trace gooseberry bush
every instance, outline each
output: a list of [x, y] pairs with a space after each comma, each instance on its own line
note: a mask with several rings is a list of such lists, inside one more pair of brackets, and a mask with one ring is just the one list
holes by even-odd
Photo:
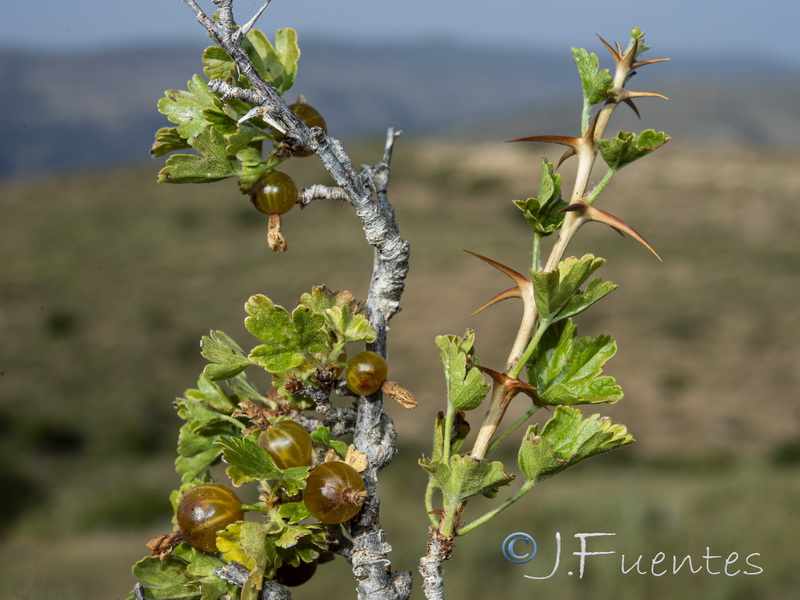
[[[232, 0], [213, 0], [218, 12], [211, 17], [193, 0], [184, 0], [217, 44], [203, 52], [204, 76], [193, 75], [186, 91], [169, 90], [157, 107], [174, 125], [157, 131], [152, 155], [170, 155], [158, 178], [163, 183], [204, 183], [237, 177], [239, 189], [267, 219], [267, 247], [278, 253], [288, 250], [279, 222], [294, 206], [332, 199], [351, 205], [376, 256], [365, 302], [317, 284], [288, 309], [259, 294], [245, 301], [246, 327], [257, 341], [246, 349], [222, 331], [212, 331], [201, 340], [201, 352], [208, 362], [196, 385], [175, 402], [181, 425], [175, 464], [181, 485], [171, 493], [175, 529], [148, 542], [151, 553], [132, 568], [138, 580], [130, 599], [281, 599], [314, 575], [317, 565], [338, 556], [351, 564], [359, 599], [405, 599], [411, 595], [412, 572], [391, 570], [390, 548], [379, 520], [378, 474], [396, 454], [396, 431], [382, 404], [385, 395], [411, 410], [416, 404], [413, 394], [389, 378], [387, 325], [398, 309], [408, 267], [409, 244], [400, 236], [388, 194], [391, 155], [399, 132], [388, 130], [383, 157], [375, 164], [356, 170], [339, 141], [327, 135], [325, 118], [303, 98], [290, 105], [284, 99], [294, 82], [300, 53], [295, 30], [279, 29], [272, 40], [253, 27], [260, 13], [241, 27], [234, 19]], [[583, 95], [579, 137], [537, 135], [508, 141], [554, 143], [568, 147], [557, 166], [543, 158], [537, 195], [513, 202], [532, 229], [531, 270], [525, 275], [476, 252], [469, 253], [511, 278], [513, 286], [491, 298], [479, 311], [509, 298], [522, 300], [522, 317], [505, 364], [489, 368], [477, 359], [475, 334], [437, 336], [447, 391], [433, 426], [431, 453], [418, 460], [428, 488], [418, 507], [430, 516], [429, 543], [418, 565], [426, 598], [444, 598], [443, 569], [457, 540], [518, 501], [542, 481], [586, 459], [634, 442], [625, 427], [597, 414], [586, 416], [579, 406], [618, 402], [623, 391], [602, 369], [617, 349], [611, 336], [579, 337], [574, 318], [618, 287], [593, 275], [605, 261], [592, 255], [566, 257], [569, 241], [586, 222], [603, 222], [655, 251], [629, 225], [594, 205], [607, 183], [624, 167], [664, 145], [670, 138], [652, 130], [604, 137], [611, 115], [622, 102], [638, 112], [634, 99], [660, 95], [625, 89], [636, 69], [664, 59], [644, 60], [644, 34], [634, 27], [625, 48], [600, 40], [613, 57], [614, 70], [601, 69], [596, 54], [573, 48]], [[290, 177], [278, 169], [282, 162], [316, 154], [337, 185], [298, 189]], [[494, 459], [516, 430], [525, 426], [515, 468]], [[478, 495], [494, 499], [494, 508], [468, 523], [461, 520], [467, 503]], [[572, 192], [565, 196], [557, 167], [573, 156], [577, 165]], [[531, 408], [512, 424], [503, 419], [510, 402], [521, 393]], [[262, 369], [271, 374], [271, 390], [258, 390], [246, 369]], [[486, 413], [473, 432], [466, 415], [482, 407]], [[591, 179], [598, 153], [606, 166], [602, 177]], [[239, 500], [248, 488], [252, 504]]]

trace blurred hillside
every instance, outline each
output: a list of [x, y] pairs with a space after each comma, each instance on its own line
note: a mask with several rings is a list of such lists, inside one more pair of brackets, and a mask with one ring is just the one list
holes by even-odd
[[[193, 384], [204, 363], [196, 343], [211, 328], [223, 329], [245, 346], [252, 341], [243, 326], [243, 302], [252, 293], [263, 293], [288, 306], [314, 283], [365, 294], [371, 255], [347, 206], [317, 204], [288, 214], [283, 223], [290, 250], [279, 257], [266, 250], [266, 221], [228, 182], [203, 186], [157, 186], [153, 166], [0, 183], [7, 225], [0, 240], [0, 432], [0, 476], [16, 493], [2, 496], [4, 543], [0, 545], [0, 573], [14, 600], [32, 597], [122, 598], [133, 584], [128, 567], [145, 553], [144, 541], [170, 527], [167, 491], [176, 485], [172, 462], [178, 424], [170, 402]], [[666, 259], [663, 265], [638, 245], [601, 226], [584, 228], [570, 253], [593, 252], [610, 260], [599, 274], [623, 286], [578, 320], [582, 335], [610, 332], [618, 341], [619, 353], [606, 367], [627, 393], [619, 405], [590, 407], [628, 425], [639, 443], [542, 487], [533, 510], [523, 506], [496, 525], [460, 543], [447, 583], [466, 593], [488, 594], [501, 582], [509, 597], [529, 597], [528, 583], [500, 557], [498, 543], [514, 530], [622, 531], [638, 551], [697, 552], [706, 546], [764, 553], [768, 576], [744, 582], [705, 577], [701, 586], [710, 597], [788, 598], [797, 584], [794, 550], [786, 537], [797, 496], [797, 474], [770, 465], [798, 463], [800, 432], [796, 333], [800, 250], [796, 242], [800, 153], [741, 147], [702, 147], [672, 142], [654, 155], [621, 172], [609, 188], [602, 206], [637, 227]], [[491, 143], [458, 144], [410, 137], [398, 140], [390, 189], [401, 228], [412, 244], [412, 267], [402, 308], [391, 329], [390, 376], [416, 392], [421, 406], [412, 414], [390, 405], [402, 443], [400, 457], [386, 472], [384, 512], [397, 563], [411, 569], [424, 546], [425, 516], [420, 504], [423, 480], [413, 462], [429, 448], [432, 418], [443, 406], [443, 385], [434, 335], [476, 329], [478, 354], [487, 366], [501, 365], [520, 309], [512, 299], [469, 320], [468, 314], [507, 284], [503, 276], [460, 250], [467, 247], [524, 271], [529, 250], [528, 228], [508, 200], [536, 192], [540, 147]], [[693, 597], [697, 579], [675, 578], [654, 588], [644, 579], [630, 580], [619, 595], [619, 573], [610, 570], [591, 586], [593, 599]], [[337, 562], [296, 598], [337, 590], [341, 598], [352, 592], [345, 566]], [[319, 164], [311, 157], [286, 164], [302, 186], [326, 180]], [[352, 148], [356, 162], [370, 162], [380, 155], [382, 142]], [[476, 564], [489, 565], [500, 576], [476, 580], [465, 575]], [[774, 507], [755, 523], [748, 520], [767, 505]], [[570, 598], [588, 597], [574, 581]], [[563, 580], [546, 589], [563, 594]], [[561, 169], [570, 180], [570, 162]]]
[[[291, 94], [302, 93], [325, 114], [334, 136], [347, 139], [373, 135], [392, 125], [409, 133], [500, 140], [541, 131], [576, 132], [578, 80], [568, 47], [554, 53], [447, 44], [362, 46], [301, 39], [302, 55], [297, 83]], [[145, 159], [155, 130], [168, 123], [154, 108], [165, 89], [182, 89], [193, 73], [201, 72], [201, 46], [118, 50], [86, 54], [75, 53], [34, 55], [0, 49], [0, 77], [4, 83], [0, 101], [0, 177], [122, 164]], [[776, 59], [739, 56], [704, 57], [674, 56], [672, 62], [642, 69], [632, 87], [664, 93], [674, 101], [647, 103], [647, 126], [667, 131], [685, 140], [791, 145], [799, 138], [800, 120], [794, 102], [800, 91], [800, 74]], [[612, 61], [597, 39], [583, 42], [606, 66]], [[632, 115], [618, 126], [639, 129], [642, 124]], [[662, 57], [657, 46], [651, 57]]]
[[[621, 110], [611, 128], [664, 128], [675, 141], [618, 175], [601, 198], [602, 207], [630, 223], [661, 253], [663, 264], [635, 243], [600, 225], [584, 227], [569, 253], [595, 253], [610, 261], [597, 273], [622, 287], [578, 320], [581, 335], [610, 333], [620, 349], [606, 367], [627, 393], [619, 405], [589, 407], [627, 425], [639, 442], [543, 486], [529, 505], [508, 511], [501, 522], [460, 542], [448, 576], [451, 590], [467, 597], [548, 595], [597, 600], [639, 598], [791, 598], [798, 586], [797, 549], [787, 533], [798, 528], [796, 467], [800, 462], [800, 420], [797, 323], [800, 286], [797, 203], [800, 187], [800, 125], [792, 104], [799, 78], [776, 65], [710, 60], [705, 64], [678, 61], [642, 70], [634, 87], [662, 92], [672, 99], [639, 102], [642, 122]], [[97, 167], [141, 160], [163, 119], [153, 109], [164, 88], [181, 86], [198, 67], [198, 48], [77, 57], [0, 57], [5, 92], [0, 97], [0, 196], [5, 216], [0, 242], [0, 478], [13, 493], [0, 496], [0, 576], [12, 598], [123, 598], [133, 584], [129, 565], [145, 554], [144, 541], [170, 528], [167, 494], [176, 484], [172, 464], [178, 427], [171, 400], [193, 386], [204, 364], [197, 342], [210, 329], [223, 329], [245, 346], [253, 342], [243, 326], [245, 299], [259, 292], [288, 307], [315, 283], [364, 295], [372, 257], [348, 205], [318, 203], [283, 219], [290, 252], [276, 257], [266, 248], [266, 221], [229, 182], [200, 186], [157, 186], [155, 179], [161, 160], [142, 166]], [[361, 136], [366, 142], [345, 144], [357, 165], [379, 159], [387, 124], [407, 129], [395, 150], [390, 191], [402, 232], [412, 243], [411, 271], [402, 307], [390, 334], [390, 376], [416, 393], [421, 405], [413, 414], [389, 405], [401, 440], [400, 455], [381, 482], [386, 526], [399, 568], [411, 568], [424, 549], [426, 519], [420, 501], [423, 478], [413, 463], [430, 446], [431, 421], [443, 405], [444, 384], [433, 336], [476, 329], [478, 354], [488, 367], [501, 365], [520, 313], [513, 299], [469, 319], [472, 311], [509, 284], [501, 274], [462, 252], [465, 247], [525, 272], [530, 250], [528, 228], [509, 200], [535, 194], [541, 154], [555, 160], [561, 152], [542, 146], [501, 144], [509, 136], [575, 132], [577, 104], [556, 102], [556, 93], [578, 93], [569, 56], [539, 57], [439, 46], [369, 51], [374, 62], [363, 62], [364, 49], [305, 45], [297, 89], [322, 109], [337, 137]], [[763, 551], [766, 576], [747, 580], [707, 577], [619, 579], [619, 571], [604, 572], [585, 586], [573, 578], [534, 588], [500, 557], [499, 543], [510, 531], [617, 531], [626, 534], [634, 552]], [[350, 597], [353, 582], [339, 560], [294, 597]], [[328, 181], [316, 159], [293, 159], [285, 165], [301, 186]], [[569, 187], [574, 167], [569, 161], [560, 168]]]

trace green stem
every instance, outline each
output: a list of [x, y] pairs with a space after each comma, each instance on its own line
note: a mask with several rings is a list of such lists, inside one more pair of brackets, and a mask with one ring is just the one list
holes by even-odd
[[593, 203], [605, 187], [610, 181], [616, 173], [618, 169], [613, 169], [609, 168], [603, 178], [595, 187], [586, 197], [585, 202], [589, 205], [593, 204]]
[[584, 98], [582, 111], [581, 124], [581, 135], [585, 134], [588, 128], [590, 119], [589, 120], [589, 116], [591, 109], [592, 105], [585, 96]]
[[535, 405], [530, 409], [508, 428], [499, 435], [496, 439], [492, 441], [487, 450], [487, 455], [492, 452], [492, 450], [506, 439], [510, 435], [515, 431], [523, 424], [534, 414], [538, 411], [540, 407]]
[[479, 526], [488, 521], [520, 499], [535, 486], [535, 481], [529, 479], [516, 493], [494, 509], [486, 513], [465, 526], [457, 530], [456, 534], [460, 536], [468, 533]]
[[451, 446], [452, 430], [453, 418], [454, 418], [452, 405], [448, 399], [448, 406], [445, 418], [442, 443], [442, 463], [449, 464], [451, 452]]
[[242, 504], [241, 507], [243, 511], [252, 511], [263, 512], [261, 513], [267, 512], [267, 508], [263, 505], [255, 504]]
[[546, 330], [549, 325], [551, 324], [549, 320], [540, 320], [537, 325], [536, 332], [530, 340], [525, 350], [520, 357], [519, 361], [508, 371], [508, 376], [515, 378], [517, 378], [531, 356]]

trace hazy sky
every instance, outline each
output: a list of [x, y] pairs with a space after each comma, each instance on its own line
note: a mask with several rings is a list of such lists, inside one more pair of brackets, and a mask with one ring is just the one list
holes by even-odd
[[[596, 32], [608, 38], [624, 41], [629, 27], [636, 25], [648, 32], [648, 42], [666, 55], [684, 54], [690, 50], [717, 55], [731, 50], [737, 44], [763, 55], [772, 52], [780, 54], [780, 61], [800, 65], [797, 29], [800, 25], [800, 0], [763, 0], [759, 2], [730, 0], [492, 0], [273, 0], [258, 25], [267, 32], [287, 25], [297, 28], [301, 39], [313, 37], [359, 40], [409, 40], [437, 38], [494, 45], [529, 44], [557, 49], [571, 45], [586, 45]], [[197, 41], [202, 34], [189, 9], [179, 0], [71, 0], [67, 2], [30, 0], [4, 2], [0, 46], [16, 45], [27, 48], [40, 44], [47, 49], [71, 49], [175, 40], [183, 42]], [[255, 0], [236, 0], [238, 20], [245, 21], [262, 2]], [[198, 0], [208, 12], [214, 12], [211, 0]]]

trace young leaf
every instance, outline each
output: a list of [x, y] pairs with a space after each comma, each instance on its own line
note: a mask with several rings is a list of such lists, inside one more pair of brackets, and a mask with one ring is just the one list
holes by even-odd
[[596, 414], [584, 419], [580, 411], [572, 407], [559, 406], [539, 434], [537, 425], [530, 427], [524, 436], [518, 458], [520, 469], [528, 480], [537, 482], [595, 455], [632, 443], [634, 439], [627, 431], [624, 425], [613, 424], [610, 419]]
[[548, 405], [573, 404], [614, 403], [622, 398], [622, 390], [611, 376], [601, 376], [603, 364], [616, 353], [616, 345], [613, 339], [606, 335], [600, 335], [593, 339], [587, 337], [576, 339], [577, 328], [571, 320], [567, 320], [562, 327], [550, 327], [545, 334], [528, 362], [528, 372], [529, 382], [538, 388], [539, 400]]
[[542, 157], [542, 172], [539, 190], [537, 197], [514, 201], [515, 205], [522, 211], [525, 218], [533, 231], [545, 236], [550, 235], [560, 227], [564, 217], [564, 213], [554, 214], [568, 204], [561, 199], [560, 192], [562, 177], [554, 171], [553, 163]]
[[326, 323], [336, 334], [339, 341], [343, 343], [348, 343], [360, 341], [369, 342], [375, 341], [376, 335], [374, 329], [364, 315], [351, 313], [348, 309], [340, 306], [334, 306], [324, 311], [324, 318]]
[[600, 153], [609, 167], [614, 170], [618, 170], [661, 147], [669, 141], [670, 137], [663, 132], [656, 132], [651, 129], [642, 132], [637, 136], [633, 133], [619, 131], [616, 137], [611, 139], [597, 139], [597, 145]]
[[599, 60], [596, 54], [590, 53], [585, 49], [572, 47], [572, 52], [573, 58], [578, 70], [585, 102], [590, 105], [596, 104], [605, 100], [611, 96], [612, 78], [608, 69], [599, 70]]
[[445, 506], [454, 506], [463, 501], [480, 494], [493, 495], [500, 486], [507, 485], [513, 480], [513, 475], [505, 474], [504, 465], [497, 461], [491, 462], [485, 459], [476, 460], [471, 457], [455, 454], [451, 456], [449, 464], [439, 461], [420, 459], [419, 464], [429, 472], [442, 492]]
[[340, 292], [335, 292], [324, 286], [314, 286], [310, 292], [305, 293], [301, 296], [299, 304], [307, 307], [312, 310], [315, 314], [323, 314], [328, 310], [338, 306], [344, 312], [351, 314], [357, 314], [363, 309], [363, 303], [357, 301], [351, 293], [346, 291]]
[[241, 347], [231, 338], [221, 330], [211, 331], [208, 336], [203, 336], [201, 340], [201, 355], [212, 363], [204, 368], [203, 375], [213, 381], [233, 378], [240, 373], [251, 364]]
[[[537, 308], [543, 320], [551, 322], [555, 321], [559, 310], [578, 290], [593, 272], [605, 263], [604, 259], [595, 257], [587, 254], [580, 259], [569, 257], [560, 262], [556, 270], [545, 272], [531, 271], [531, 278], [534, 288], [534, 296]], [[596, 285], [592, 288], [590, 298], [601, 290], [597, 289]], [[582, 302], [573, 303], [571, 310], [574, 310], [576, 306], [580, 306]], [[612, 290], [609, 290], [588, 304], [590, 304]]]
[[245, 327], [257, 338], [266, 343], [253, 349], [248, 357], [250, 361], [273, 373], [281, 373], [304, 363], [303, 347], [292, 316], [286, 309], [273, 303], [270, 299], [262, 295], [254, 295], [246, 302], [245, 309], [250, 316], [245, 319]]
[[473, 331], [468, 331], [463, 339], [457, 336], [437, 336], [435, 342], [439, 349], [444, 369], [447, 386], [447, 401], [454, 411], [460, 411], [473, 410], [481, 404], [490, 390], [490, 385], [486, 383], [483, 374], [475, 367], [467, 368], [468, 356], [471, 362], [474, 355], [474, 335]]
[[292, 319], [295, 329], [299, 346], [306, 355], [314, 355], [323, 354], [327, 352], [330, 341], [330, 335], [326, 330], [324, 324], [324, 319], [314, 313], [309, 309], [303, 306], [297, 306], [292, 313]]

